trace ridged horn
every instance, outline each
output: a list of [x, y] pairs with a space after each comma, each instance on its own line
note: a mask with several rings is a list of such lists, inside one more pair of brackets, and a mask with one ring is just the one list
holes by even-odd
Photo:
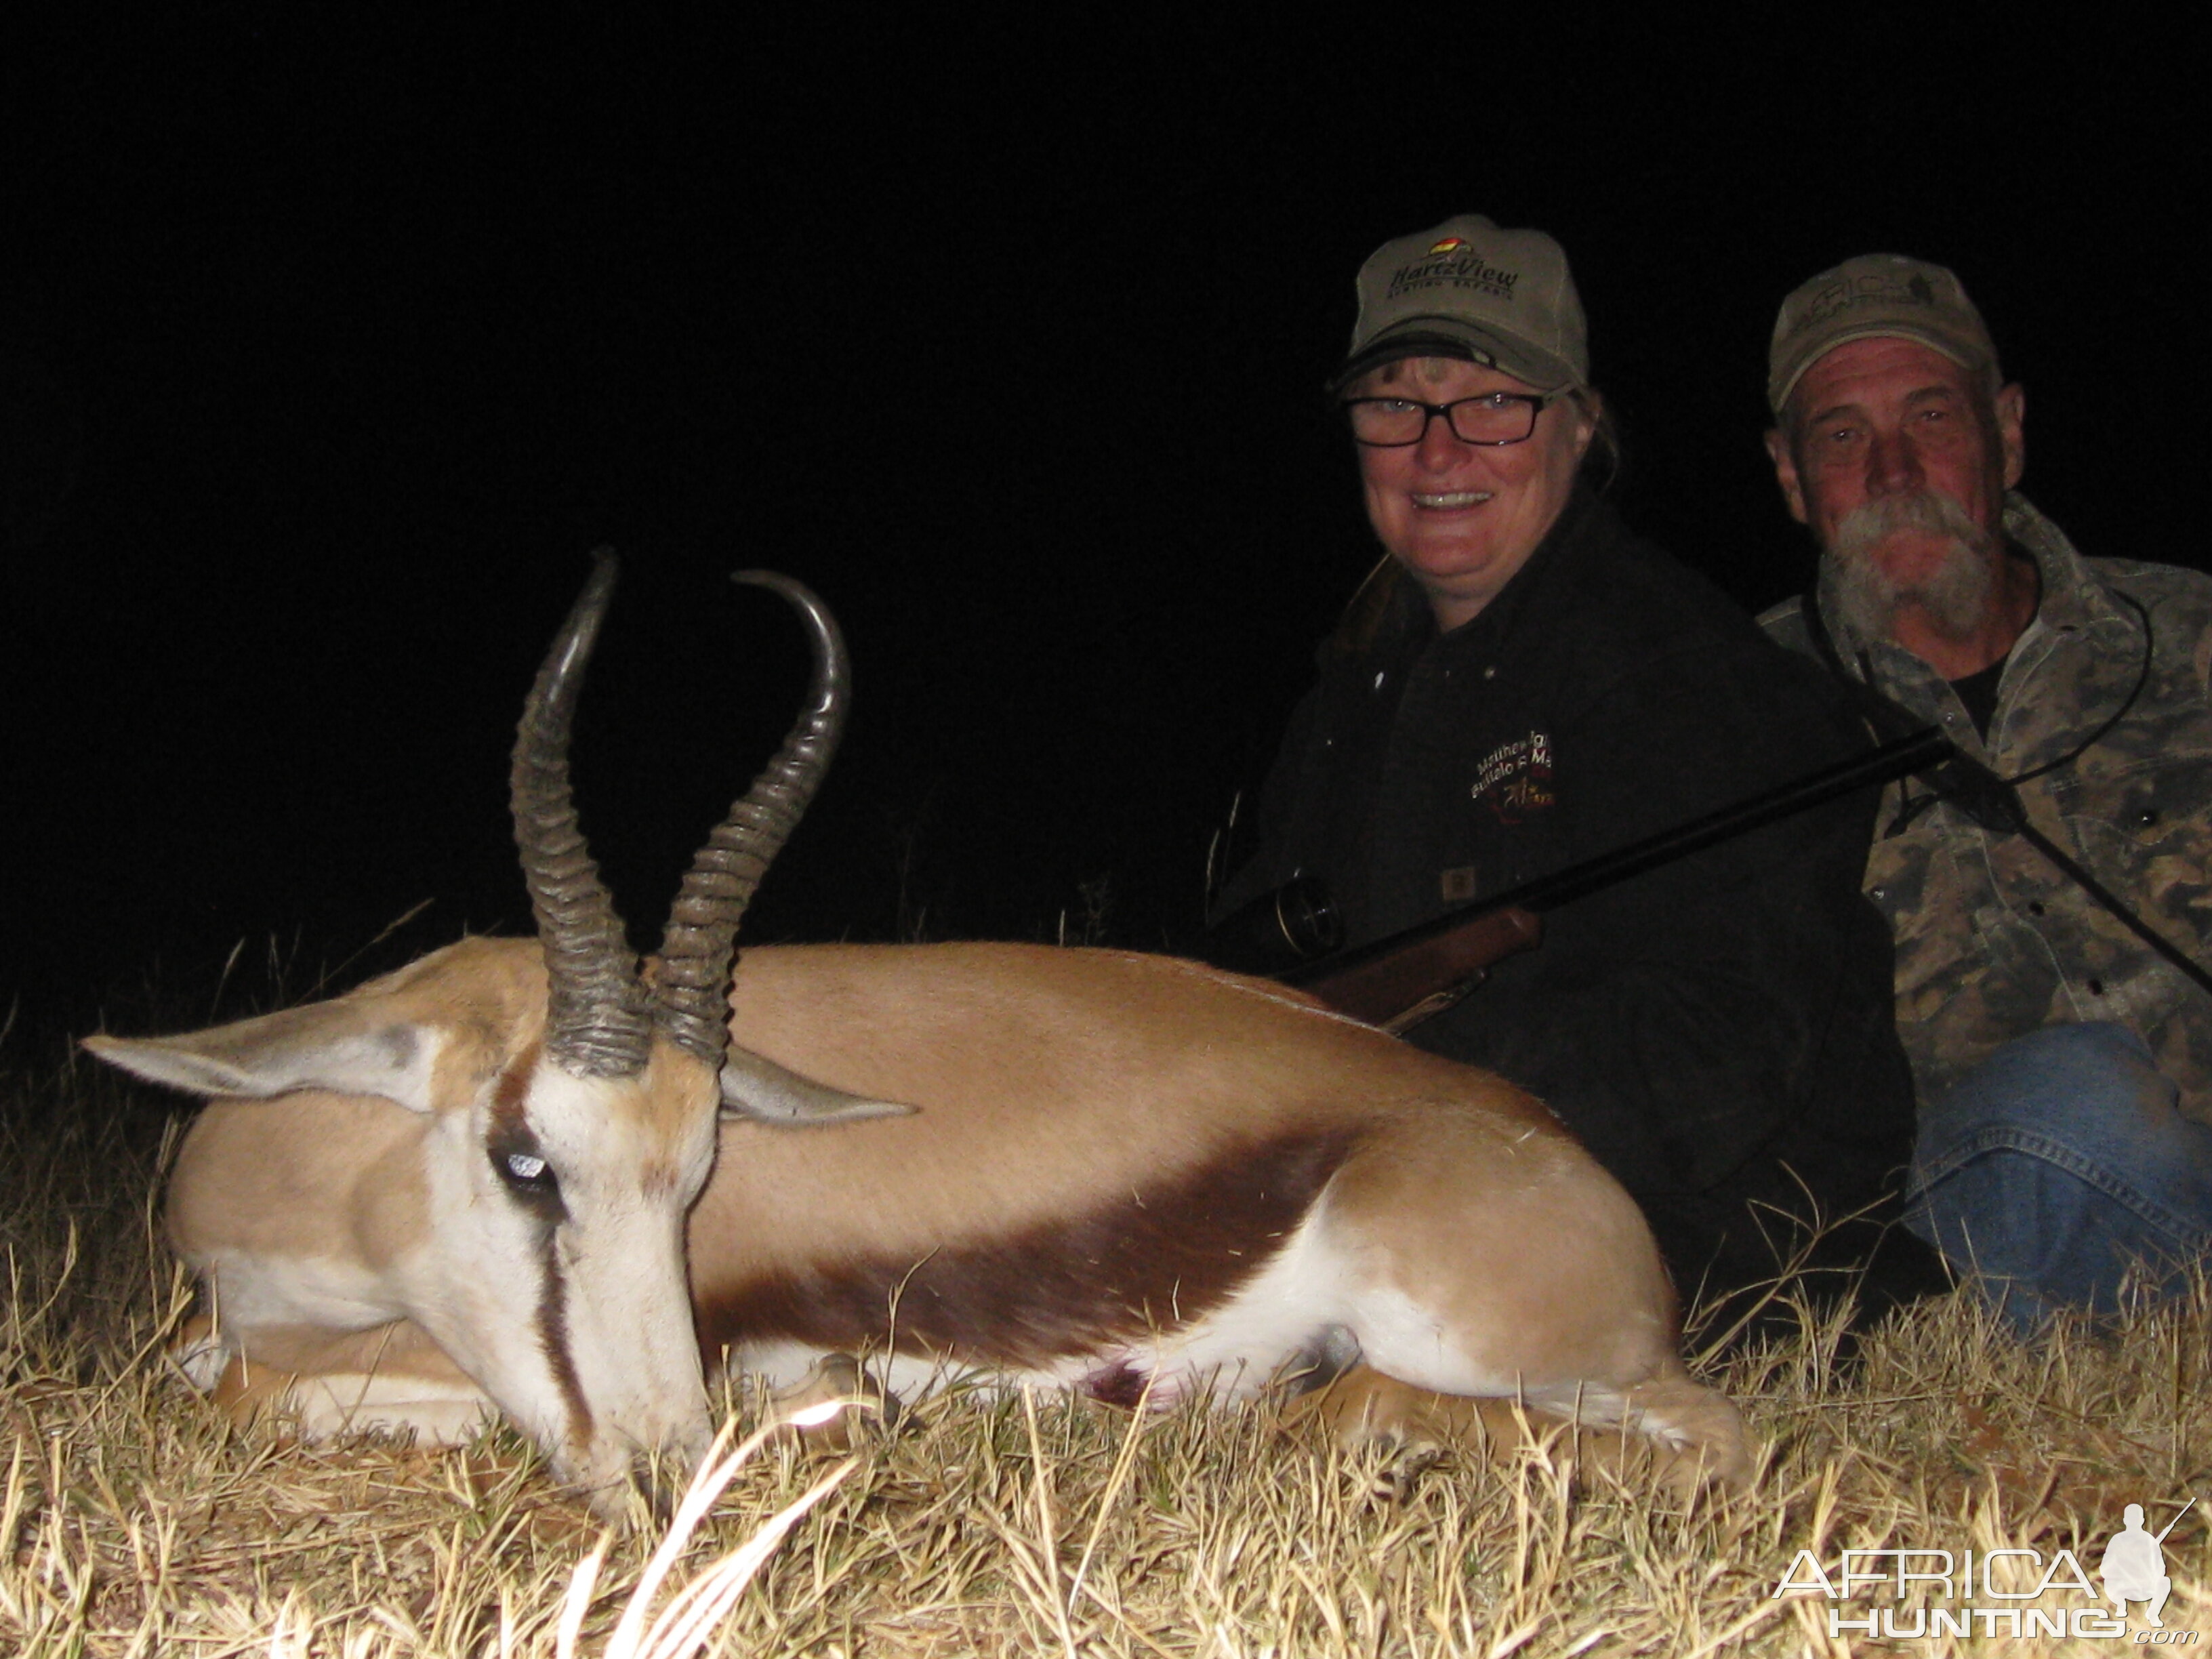
[[616, 582], [618, 567], [611, 548], [594, 550], [595, 567], [537, 676], [519, 726], [511, 775], [511, 803], [517, 842], [547, 966], [550, 998], [544, 1051], [555, 1065], [574, 1076], [629, 1077], [645, 1069], [652, 1035], [651, 1013], [623, 927], [581, 835], [574, 805], [568, 760], [574, 709], [583, 676]]
[[733, 580], [778, 592], [800, 613], [811, 635], [815, 666], [807, 703], [781, 749], [698, 853], [672, 908], [662, 945], [655, 1016], [671, 1040], [711, 1066], [720, 1067], [727, 1043], [728, 990], [738, 924], [763, 876], [801, 817], [822, 781], [841, 734], [849, 700], [849, 668], [843, 640], [834, 618], [819, 599], [803, 585], [777, 572], [736, 572]]

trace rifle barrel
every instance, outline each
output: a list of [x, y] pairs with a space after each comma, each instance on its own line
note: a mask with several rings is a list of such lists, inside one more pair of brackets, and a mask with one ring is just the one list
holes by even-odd
[[1868, 787], [1882, 785], [1949, 759], [1955, 750], [1938, 727], [1929, 726], [1816, 770], [1760, 793], [1484, 900], [1449, 911], [1432, 921], [1376, 941], [1300, 966], [1281, 977], [1293, 987], [1318, 988], [1456, 932], [1490, 913], [1516, 909], [1539, 915], [1714, 845]]
[[2192, 1496], [2180, 1510], [2156, 1536], [2156, 1541], [2161, 1545], [2167, 1535], [2179, 1522], [2196, 1500]]

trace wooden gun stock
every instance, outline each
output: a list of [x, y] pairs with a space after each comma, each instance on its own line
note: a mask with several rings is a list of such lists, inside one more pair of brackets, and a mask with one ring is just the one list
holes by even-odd
[[1332, 969], [1326, 963], [1293, 981], [1336, 1010], [1391, 1031], [1402, 1031], [1449, 1006], [1480, 982], [1494, 963], [1540, 945], [1543, 924], [1540, 914], [1517, 905], [1481, 912], [1443, 934], [1416, 939], [1383, 955], [1345, 961]]

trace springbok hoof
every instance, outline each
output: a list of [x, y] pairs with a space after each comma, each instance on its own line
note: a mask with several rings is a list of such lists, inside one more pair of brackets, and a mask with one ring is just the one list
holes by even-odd
[[851, 1355], [832, 1354], [817, 1362], [806, 1378], [769, 1395], [769, 1419], [784, 1435], [823, 1450], [848, 1451], [895, 1428], [902, 1413], [902, 1404]]

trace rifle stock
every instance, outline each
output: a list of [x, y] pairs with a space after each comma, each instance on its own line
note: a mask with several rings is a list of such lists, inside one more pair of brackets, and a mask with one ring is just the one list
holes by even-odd
[[1346, 963], [1316, 977], [1295, 976], [1292, 980], [1339, 1012], [1394, 1031], [1402, 1030], [1442, 1010], [1476, 985], [1495, 963], [1540, 945], [1543, 924], [1540, 914], [1517, 905], [1481, 911], [1439, 935], [1413, 940], [1380, 956]]
[[1540, 944], [1542, 913], [1708, 848], [1868, 787], [1879, 786], [1949, 760], [1957, 752], [1941, 730], [1931, 726], [1741, 801], [1382, 939], [1304, 965], [1281, 976], [1342, 1012], [1394, 1031], [1406, 1030], [1457, 1000], [1497, 962]]

